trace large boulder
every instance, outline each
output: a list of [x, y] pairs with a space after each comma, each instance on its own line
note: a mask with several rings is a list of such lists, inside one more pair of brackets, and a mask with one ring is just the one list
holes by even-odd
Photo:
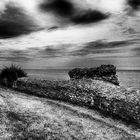
[[96, 80], [101, 80], [106, 81], [112, 83], [116, 85], [119, 85], [118, 76], [117, 78], [116, 71], [116, 67], [113, 65], [101, 65], [100, 67], [92, 68], [77, 68], [70, 70], [68, 74], [69, 74], [71, 80], [72, 79], [80, 79], [84, 78], [88, 79], [90, 78]]

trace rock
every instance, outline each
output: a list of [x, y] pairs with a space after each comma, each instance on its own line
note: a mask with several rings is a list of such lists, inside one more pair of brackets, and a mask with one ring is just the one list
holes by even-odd
[[100, 67], [92, 68], [77, 68], [70, 70], [68, 74], [69, 74], [71, 80], [72, 79], [80, 79], [84, 78], [88, 79], [90, 78], [96, 80], [101, 80], [106, 81], [112, 83], [116, 85], [119, 85], [118, 76], [117, 78], [116, 71], [116, 67], [113, 65], [101, 65]]

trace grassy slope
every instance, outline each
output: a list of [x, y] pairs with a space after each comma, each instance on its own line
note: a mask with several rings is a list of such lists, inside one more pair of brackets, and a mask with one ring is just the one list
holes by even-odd
[[30, 140], [65, 140], [69, 139], [78, 140], [96, 140], [101, 139], [106, 140], [104, 139], [112, 140], [110, 139], [117, 140], [122, 139], [124, 140], [135, 139], [134, 135], [138, 134], [139, 131], [135, 131], [128, 128], [117, 121], [113, 121], [113, 120], [109, 118], [105, 118], [99, 114], [97, 112], [80, 107], [76, 107], [72, 105], [56, 101], [53, 101], [46, 99], [30, 96], [25, 94], [9, 90], [0, 89], [0, 112], [1, 110], [0, 119], [0, 140], [28, 140], [30, 137]]
[[46, 98], [68, 102], [78, 105], [83, 106], [83, 105], [88, 107], [91, 108], [97, 109], [104, 113], [111, 115], [109, 116], [117, 117], [130, 123], [136, 123], [134, 124], [140, 127], [140, 90], [127, 89], [123, 87], [114, 85], [103, 81], [88, 79], [75, 80], [65, 81], [52, 81], [35, 79], [27, 78], [20, 78], [16, 83], [16, 89], [19, 91], [23, 91], [29, 94], [37, 96], [41, 96]]

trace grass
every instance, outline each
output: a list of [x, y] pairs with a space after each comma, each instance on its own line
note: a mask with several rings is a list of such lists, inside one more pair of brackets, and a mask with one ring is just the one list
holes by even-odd
[[39, 98], [25, 94], [17, 92], [11, 90], [7, 90], [1, 89], [0, 96], [0, 103], [1, 107], [0, 114], [1, 112], [0, 119], [1, 117], [0, 126], [0, 139], [3, 140], [60, 140], [69, 140], [73, 139], [78, 140], [89, 139], [87, 140], [100, 139], [121, 139], [125, 140], [130, 139], [135, 139], [135, 135], [128, 133], [122, 129], [113, 126], [103, 121], [98, 118], [94, 118], [94, 114], [87, 112], [90, 111], [80, 107], [76, 107], [72, 105], [58, 102], [50, 100], [49, 101], [43, 98]]
[[96, 80], [88, 79], [77, 80], [67, 81], [52, 81], [23, 78], [25, 79], [20, 79], [17, 81], [17, 85], [16, 89], [23, 92], [37, 96], [41, 96], [47, 98], [53, 99], [54, 100], [58, 100], [66, 102], [68, 102], [82, 106], [86, 106], [90, 108], [95, 108], [99, 110], [104, 113], [109, 114], [112, 116], [116, 116], [120, 118], [129, 122], [136, 122], [140, 127], [140, 111], [139, 113], [140, 107], [140, 91], [136, 90], [128, 90], [122, 87], [118, 86], [105, 82]]
[[12, 87], [14, 82], [19, 78], [23, 77], [27, 77], [27, 73], [21, 68], [18, 66], [12, 64], [12, 65], [8, 67], [4, 67], [1, 71], [0, 74], [0, 78], [1, 84], [8, 87]]

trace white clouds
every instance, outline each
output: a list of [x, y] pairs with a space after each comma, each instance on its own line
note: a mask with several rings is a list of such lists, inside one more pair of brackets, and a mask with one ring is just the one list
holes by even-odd
[[[110, 33], [111, 28], [108, 28], [108, 24], [106, 24], [100, 23], [102, 24], [96, 26], [83, 27], [76, 26], [74, 27], [70, 27], [66, 29], [57, 29], [59, 30], [49, 32], [45, 31], [40, 31], [27, 36], [23, 36], [18, 38], [6, 40], [2, 40], [3, 44], [1, 48], [13, 49], [17, 49], [21, 50], [31, 48], [36, 48], [34, 47], [40, 48], [44, 46], [51, 45], [72, 43], [82, 43], [86, 42], [100, 39], [115, 40], [120, 40], [124, 38], [118, 33], [120, 32], [116, 32], [115, 35], [111, 32]], [[76, 45], [75, 47], [77, 47]]]
[[123, 11], [124, 9], [125, 4], [124, 6], [125, 2], [125, 0], [101, 0], [101, 6], [102, 8], [107, 10], [107, 11], [115, 13], [119, 13]]
[[[30, 48], [36, 48], [40, 50], [46, 46], [51, 45], [55, 45], [59, 44], [60, 49], [63, 43], [69, 44], [74, 43], [81, 44], [87, 42], [98, 40], [106, 40], [110, 41], [115, 40], [124, 40], [130, 37], [134, 37], [134, 34], [131, 34], [128, 30], [130, 27], [135, 30], [139, 32], [134, 33], [139, 35], [140, 30], [139, 26], [140, 21], [138, 21], [139, 17], [132, 17], [125, 14], [124, 10], [127, 6], [125, 0], [84, 0], [86, 1], [80, 0], [72, 0], [77, 6], [77, 7], [86, 9], [86, 8], [99, 10], [102, 12], [107, 12], [111, 13], [111, 17], [97, 24], [93, 23], [89, 25], [76, 25], [70, 24], [64, 27], [62, 22], [60, 22], [61, 19], [54, 17], [56, 16], [47, 12], [43, 13], [38, 7], [42, 0], [0, 0], [0, 8], [2, 12], [6, 3], [8, 2], [12, 2], [16, 5], [23, 8], [25, 13], [35, 21], [39, 26], [43, 28], [41, 31], [36, 32], [29, 35], [25, 35], [20, 37], [9, 39], [1, 40], [1, 46], [0, 50], [4, 49], [27, 50]], [[34, 66], [34, 68], [38, 65], [42, 66], [42, 65], [46, 64], [46, 67], [55, 67], [56, 65], [61, 66], [68, 65], [71, 60], [75, 61], [75, 57], [71, 58], [66, 56], [59, 58], [51, 58], [46, 60], [46, 58], [42, 59], [38, 59], [34, 58], [34, 60], [25, 65], [28, 67]], [[108, 56], [110, 56], [106, 59], [106, 63], [114, 57], [113, 60], [119, 66], [119, 62], [121, 59], [116, 60], [115, 56], [122, 57], [126, 57], [128, 58], [133, 56], [130, 48], [129, 50], [127, 45], [126, 50], [120, 49], [119, 47], [119, 51], [126, 51], [121, 53], [108, 53], [104, 54], [98, 53], [88, 57], [92, 59], [98, 58], [98, 60], [103, 59]], [[66, 51], [72, 51], [80, 49], [80, 46], [74, 45], [74, 46], [66, 48]], [[61, 27], [56, 30], [48, 31], [47, 28], [55, 26]], [[82, 65], [86, 65], [86, 61], [82, 61]], [[133, 62], [127, 59], [129, 62]], [[66, 45], [62, 47], [67, 47]], [[122, 61], [123, 63], [126, 61]], [[25, 64], [23, 61], [23, 65]], [[129, 65], [128, 63], [125, 65]]]
[[[62, 20], [55, 17], [55, 16], [49, 13], [43, 13], [39, 8], [39, 6], [43, 0], [1, 0], [0, 2], [0, 6], [1, 12], [4, 8], [4, 5], [9, 2], [11, 2], [18, 6], [23, 8], [27, 13], [39, 26], [43, 28], [47, 28], [55, 26], [60, 26], [64, 24], [60, 21]], [[94, 10], [97, 9], [103, 12], [116, 13], [120, 13], [124, 8], [124, 1], [126, 0], [85, 0], [87, 1], [79, 0], [69, 0], [71, 1], [75, 4], [77, 8], [80, 8], [89, 9], [89, 8]]]
[[[33, 20], [34, 18], [34, 20], [38, 25], [38, 26], [42, 27], [46, 26], [46, 21], [50, 21], [51, 23], [50, 19], [46, 18], [50, 16], [48, 15], [47, 17], [42, 13], [38, 10], [38, 5], [39, 5], [41, 1], [37, 0], [10, 0], [13, 1], [24, 9], [27, 14], [28, 12], [29, 17], [30, 15]], [[49, 25], [49, 22], [48, 23]]]
[[24, 9], [25, 14], [26, 14], [31, 18], [33, 19], [31, 20], [35, 20], [33, 21], [40, 26], [44, 25], [43, 17], [41, 15], [37, 9], [38, 9], [37, 7], [39, 3], [39, 1], [37, 0], [26, 0], [28, 1], [22, 0], [1, 0], [0, 3], [0, 13], [4, 13], [4, 12], [6, 9], [7, 5], [12, 5], [19, 8], [20, 10], [20, 7], [23, 11]]
[[[112, 16], [111, 18], [106, 21], [102, 21], [101, 23], [88, 26], [75, 26], [71, 25], [71, 27], [64, 27], [63, 29], [59, 29], [52, 31], [43, 30], [39, 32], [34, 33], [30, 35], [19, 38], [7, 40], [6, 42], [10, 42], [8, 43], [4, 43], [6, 41], [2, 41], [5, 47], [6, 48], [12, 47], [16, 49], [25, 49], [31, 47], [39, 47], [51, 44], [68, 43], [72, 43], [70, 42], [77, 43], [91, 41], [99, 39], [104, 39], [111, 40], [113, 39], [120, 40], [125, 37], [122, 33], [121, 30], [122, 27], [119, 26], [117, 22], [119, 21], [120, 23], [123, 19]], [[37, 24], [46, 29], [50, 27], [57, 26], [57, 25], [61, 27], [61, 24], [54, 19], [51, 14], [45, 13], [47, 14], [41, 13], [41, 12], [38, 7], [41, 2], [40, 0], [2, 0], [4, 1], [0, 1], [1, 3], [5, 3], [9, 1], [11, 2], [11, 1], [24, 8], [28, 15], [32, 16], [32, 17], [36, 22]], [[108, 11], [112, 13], [118, 13], [122, 12], [124, 8], [125, 0], [86, 0], [86, 4], [85, 8], [88, 6], [93, 8], [94, 9], [95, 7], [99, 9], [105, 11], [103, 10]], [[84, 2], [82, 0], [78, 0], [74, 3], [79, 3], [82, 1], [83, 4], [79, 4], [84, 6]], [[133, 23], [134, 22], [130, 20], [129, 18], [129, 22]], [[11, 43], [13, 44], [15, 45], [11, 45]]]
[[[52, 25], [52, 26], [56, 24], [60, 25], [59, 23], [55, 23], [53, 22], [57, 22], [55, 18], [56, 17], [54, 17], [48, 13], [46, 14], [42, 13], [40, 9], [39, 11], [39, 7], [40, 3], [44, 0], [1, 0], [0, 3], [0, 7], [1, 11], [4, 9], [4, 5], [9, 2], [11, 2], [23, 8], [28, 14], [28, 15], [32, 16], [32, 17], [40, 26], [45, 27], [47, 26], [48, 27]], [[123, 1], [125, 0], [86, 0], [86, 2], [83, 2], [83, 0], [71, 0], [73, 3], [77, 5], [76, 7], [82, 8], [87, 9], [85, 8], [98, 9], [102, 11], [107, 11], [112, 13], [116, 12], [120, 12], [121, 11], [123, 6]]]
[[91, 8], [97, 8], [104, 11], [104, 10], [109, 12], [112, 13], [119, 13], [123, 11], [126, 5], [125, 6], [125, 1], [127, 0], [86, 0], [86, 1], [89, 5]]

